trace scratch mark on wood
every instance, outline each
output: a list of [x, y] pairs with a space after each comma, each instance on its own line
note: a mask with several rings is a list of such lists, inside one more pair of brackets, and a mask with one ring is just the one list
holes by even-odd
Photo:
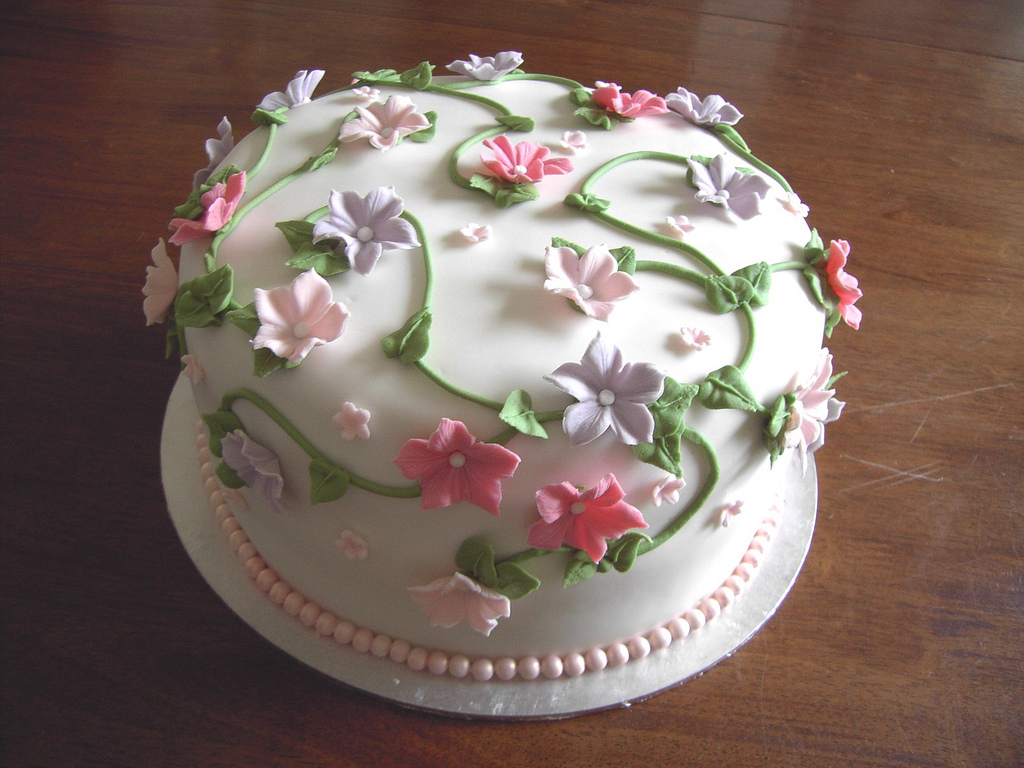
[[1016, 384], [1012, 383], [1006, 383], [1007, 384], [994, 385], [963, 392], [901, 401], [897, 401], [870, 406], [851, 409], [847, 408], [844, 413], [849, 414], [867, 411], [886, 409], [892, 407], [909, 405], [929, 402], [933, 404], [938, 401], [968, 396], [988, 391], [1010, 387], [1016, 388]]
[[885, 470], [891, 474], [886, 476], [850, 486], [839, 491], [844, 492], [852, 491], [892, 480], [891, 486], [912, 480], [923, 480], [931, 482], [945, 482], [945, 477], [932, 477], [931, 474], [936, 471], [941, 462], [934, 462], [908, 470], [901, 470], [847, 455], [841, 457], [869, 466]]

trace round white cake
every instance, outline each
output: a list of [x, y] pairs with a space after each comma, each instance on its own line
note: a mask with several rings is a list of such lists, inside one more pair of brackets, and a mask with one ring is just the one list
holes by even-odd
[[826, 245], [805, 223], [807, 211], [783, 177], [750, 152], [734, 126], [742, 115], [718, 96], [702, 100], [683, 89], [666, 97], [524, 72], [517, 54], [450, 64], [456, 76], [435, 77], [431, 66], [357, 73], [340, 89], [311, 100], [323, 72], [300, 72], [284, 91], [266, 96], [253, 117], [260, 125], [235, 147], [227, 120], [206, 146], [211, 160], [172, 222], [171, 243], [181, 247], [177, 271], [161, 240], [145, 291], [147, 318], [168, 323], [169, 354], [181, 360], [205, 423], [212, 502], [244, 567], [259, 588], [316, 634], [430, 673], [477, 680], [587, 675], [659, 650], [742, 599], [784, 499], [786, 467], [821, 446], [825, 424], [839, 416], [831, 359], [821, 340], [840, 319], [858, 325], [856, 281], [843, 271], [850, 247], [842, 240]]

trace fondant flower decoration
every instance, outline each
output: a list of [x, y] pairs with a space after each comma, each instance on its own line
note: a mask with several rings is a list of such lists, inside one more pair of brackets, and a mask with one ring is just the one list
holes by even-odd
[[802, 218], [806, 218], [809, 214], [809, 207], [801, 201], [800, 197], [795, 193], [791, 192], [787, 192], [780, 198], [783, 208], [789, 212]]
[[604, 244], [590, 247], [581, 257], [572, 247], [550, 247], [546, 248], [545, 263], [547, 278], [544, 284], [545, 290], [571, 300], [588, 316], [603, 321], [607, 320], [616, 303], [637, 291], [639, 287], [630, 275], [618, 270], [618, 262]]
[[414, 438], [407, 441], [394, 461], [406, 478], [418, 480], [421, 488], [421, 509], [428, 510], [446, 507], [464, 501], [474, 504], [497, 517], [502, 496], [500, 481], [512, 476], [520, 461], [519, 456], [500, 445], [478, 441], [461, 422], [442, 418], [437, 429], [429, 439]]
[[621, 92], [620, 86], [614, 83], [606, 83], [598, 81], [596, 88], [591, 95], [592, 99], [609, 111], [623, 118], [631, 120], [641, 117], [666, 113], [668, 110], [664, 99], [646, 90], [641, 90], [631, 94]]
[[727, 156], [723, 154], [716, 156], [707, 167], [698, 160], [690, 158], [687, 162], [692, 172], [693, 181], [697, 188], [695, 196], [697, 200], [725, 207], [744, 220], [749, 220], [760, 213], [760, 202], [770, 189], [767, 180], [755, 173], [744, 173], [737, 170]]
[[311, 269], [298, 275], [289, 286], [269, 290], [255, 289], [255, 307], [260, 325], [253, 342], [254, 349], [267, 348], [276, 355], [294, 363], [300, 363], [313, 348], [333, 341], [341, 335], [347, 324], [350, 313], [343, 304], [333, 301], [332, 289], [325, 279]]
[[728, 527], [732, 520], [744, 510], [744, 501], [738, 500], [723, 506], [719, 510], [719, 522], [722, 527]]
[[208, 179], [212, 172], [224, 159], [233, 148], [234, 144], [231, 124], [226, 117], [222, 117], [217, 129], [219, 138], [211, 138], [206, 140], [205, 147], [209, 162], [207, 167], [196, 172], [193, 181], [193, 189], [199, 189]]
[[380, 97], [381, 90], [364, 85], [353, 90], [354, 95], [361, 101], [368, 102], [375, 101]]
[[678, 238], [683, 239], [688, 234], [695, 230], [696, 226], [690, 222], [687, 216], [683, 215], [672, 217], [666, 217], [666, 223], [673, 234]]
[[489, 239], [492, 233], [492, 228], [488, 225], [480, 225], [475, 223], [471, 223], [459, 230], [459, 232], [468, 243], [475, 244]]
[[181, 357], [181, 363], [183, 367], [183, 373], [189, 379], [193, 385], [199, 384], [205, 377], [205, 371], [198, 356], [191, 354], [187, 354]]
[[579, 401], [566, 408], [563, 418], [563, 429], [573, 445], [587, 444], [610, 428], [624, 444], [631, 445], [653, 442], [654, 418], [646, 406], [658, 400], [664, 390], [665, 372], [650, 363], [623, 363], [621, 351], [614, 345], [605, 343], [599, 333], [588, 347], [580, 363], [566, 363], [543, 378]]
[[342, 431], [342, 438], [348, 442], [357, 438], [369, 440], [370, 432], [368, 425], [371, 415], [369, 411], [358, 407], [351, 402], [345, 402], [341, 410], [334, 415], [332, 423]]
[[354, 559], [363, 560], [367, 559], [369, 552], [367, 542], [359, 535], [351, 530], [344, 530], [334, 544], [343, 552], [348, 559]]
[[560, 140], [560, 144], [564, 150], [571, 154], [582, 152], [589, 148], [588, 138], [585, 132], [578, 130], [573, 131], [568, 131], [564, 132]]
[[493, 139], [484, 139], [483, 144], [491, 153], [481, 153], [481, 160], [487, 169], [496, 177], [512, 183], [534, 183], [540, 181], [547, 175], [562, 175], [572, 171], [572, 163], [566, 158], [550, 158], [550, 150], [534, 142], [524, 141], [514, 145], [503, 133]]
[[276, 512], [285, 512], [281, 500], [284, 484], [278, 457], [272, 451], [254, 440], [241, 430], [235, 430], [225, 435], [221, 443], [222, 456], [224, 461], [252, 491], [265, 497]]
[[315, 224], [313, 230], [313, 243], [333, 238], [342, 241], [344, 253], [354, 271], [364, 276], [370, 274], [384, 250], [411, 249], [420, 245], [412, 224], [401, 217], [404, 206], [403, 200], [395, 193], [394, 187], [380, 187], [361, 197], [354, 191], [339, 192], [333, 189], [329, 197], [328, 215]]
[[501, 78], [513, 71], [523, 63], [523, 58], [521, 53], [517, 51], [506, 51], [499, 53], [492, 57], [480, 57], [470, 53], [468, 60], [456, 60], [447, 65], [447, 70], [482, 81], [491, 81]]
[[833, 374], [832, 356], [826, 347], [821, 352], [814, 370], [803, 383], [793, 390], [795, 400], [790, 409], [788, 420], [785, 427], [785, 447], [796, 449], [800, 456], [802, 467], [806, 471], [806, 457], [808, 453], [813, 453], [825, 443], [824, 426], [838, 419], [846, 403], [834, 399], [835, 391], [826, 388]]
[[288, 84], [284, 92], [274, 92], [266, 95], [258, 105], [258, 110], [273, 111], [284, 108], [290, 108], [307, 103], [311, 100], [312, 93], [324, 75], [324, 70], [300, 70]]
[[678, 478], [671, 475], [666, 475], [654, 488], [652, 494], [652, 499], [656, 507], [664, 504], [674, 504], [678, 502], [680, 496], [679, 491], [685, 486], [685, 482], [682, 478]]
[[174, 245], [182, 245], [205, 237], [219, 230], [227, 224], [244, 194], [246, 181], [245, 171], [229, 176], [226, 183], [218, 183], [200, 197], [200, 201], [204, 209], [199, 219], [174, 218], [169, 227], [176, 230], [169, 240]]
[[829, 253], [824, 263], [824, 267], [830, 287], [839, 299], [838, 311], [843, 320], [852, 328], [858, 329], [862, 318], [862, 312], [854, 305], [863, 295], [856, 278], [844, 271], [850, 251], [850, 246], [848, 242], [843, 240], [833, 240], [830, 244]]
[[151, 252], [153, 265], [146, 268], [146, 281], [142, 291], [144, 295], [143, 309], [148, 325], [165, 322], [169, 310], [175, 300], [178, 288], [178, 275], [173, 263], [167, 254], [165, 241], [161, 238]]
[[478, 632], [488, 636], [497, 624], [497, 619], [510, 616], [510, 600], [505, 596], [486, 588], [463, 574], [456, 572], [453, 576], [440, 578], [426, 585], [406, 588], [414, 602], [421, 607], [433, 626], [450, 628], [465, 620]]
[[416, 107], [408, 97], [393, 94], [384, 104], [372, 103], [364, 107], [359, 105], [355, 109], [358, 117], [344, 123], [338, 136], [342, 142], [350, 142], [366, 138], [374, 148], [385, 151], [395, 147], [403, 137], [429, 127], [431, 123], [426, 116], [416, 111]]
[[678, 113], [687, 119], [700, 125], [714, 125], [719, 124], [734, 125], [744, 116], [734, 106], [727, 102], [720, 95], [709, 95], [703, 100], [683, 87], [679, 87], [676, 92], [666, 96], [665, 101], [668, 108]]
[[607, 538], [617, 538], [630, 529], [643, 529], [649, 527], [640, 511], [624, 501], [624, 492], [613, 474], [607, 474], [594, 488], [582, 491], [568, 482], [546, 486], [537, 491], [536, 500], [541, 519], [531, 526], [527, 541], [530, 546], [541, 549], [558, 549], [563, 543], [585, 551], [596, 564], [607, 552]]
[[694, 327], [684, 327], [680, 329], [680, 337], [683, 344], [691, 349], [695, 351], [702, 351], [711, 344], [711, 337], [705, 330]]

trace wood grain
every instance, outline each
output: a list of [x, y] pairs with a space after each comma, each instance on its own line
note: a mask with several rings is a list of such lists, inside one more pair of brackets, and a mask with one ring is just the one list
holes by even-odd
[[[1024, 310], [1024, 6], [1018, 2], [938, 0], [839, 2], [528, 0], [509, 2], [143, 2], [7, 2], [2, 19], [2, 437], [3, 698], [0, 761], [6, 766], [98, 766], [571, 765], [1008, 766], [1024, 764]], [[407, 711], [332, 684], [269, 647], [224, 607], [191, 565], [165, 513], [157, 455], [162, 414], [176, 371], [161, 360], [161, 333], [144, 327], [139, 294], [150, 249], [202, 160], [201, 144], [223, 114], [242, 127], [256, 101], [300, 68], [320, 66], [332, 73], [439, 62], [512, 48], [524, 51], [529, 69], [667, 93], [682, 83], [697, 93], [723, 93], [747, 114], [743, 137], [799, 189], [823, 235], [853, 242], [852, 269], [865, 289], [863, 330], [839, 330], [830, 345], [847, 376], [840, 386], [849, 406], [819, 457], [820, 514], [810, 558], [792, 594], [768, 626], [744, 648], [701, 678], [631, 709], [551, 723], [468, 723]]]

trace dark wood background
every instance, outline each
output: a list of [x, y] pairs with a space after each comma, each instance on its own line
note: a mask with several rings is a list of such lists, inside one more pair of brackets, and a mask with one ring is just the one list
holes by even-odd
[[[2, 7], [2, 183], [2, 747], [3, 766], [630, 766], [634, 765], [1007, 766], [1024, 764], [1024, 363], [1024, 3], [1009, 0], [707, 0], [342, 1], [8, 2]], [[863, 330], [839, 329], [830, 345], [847, 376], [839, 394], [850, 404], [818, 457], [821, 488], [818, 528], [804, 572], [782, 609], [746, 647], [699, 679], [630, 709], [550, 723], [465, 722], [403, 710], [333, 684], [270, 647], [222, 605], [188, 560], [165, 511], [158, 459], [161, 418], [177, 370], [162, 359], [162, 332], [144, 327], [140, 291], [150, 250], [204, 159], [201, 145], [224, 114], [244, 133], [254, 104], [301, 68], [324, 67], [334, 87], [355, 69], [404, 68], [508, 49], [523, 50], [528, 69], [667, 93], [682, 84], [700, 94], [721, 93], [747, 113], [742, 133], [757, 153], [784, 172], [812, 209], [810, 222], [828, 237], [853, 242], [851, 269], [865, 289]]]

